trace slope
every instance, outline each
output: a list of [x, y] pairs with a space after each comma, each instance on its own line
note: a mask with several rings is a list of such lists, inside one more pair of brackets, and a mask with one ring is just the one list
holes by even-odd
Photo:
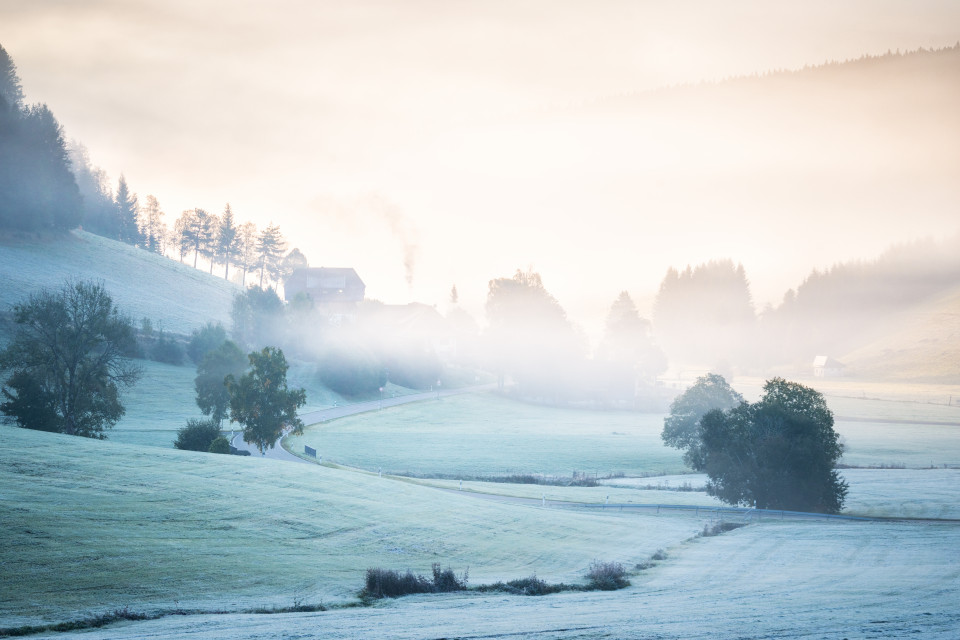
[[172, 260], [128, 245], [76, 229], [63, 237], [40, 240], [0, 240], [0, 279], [5, 284], [0, 290], [0, 312], [4, 312], [31, 293], [41, 288], [57, 288], [68, 278], [102, 280], [121, 310], [137, 322], [142, 318], [149, 318], [155, 327], [176, 333], [187, 334], [209, 321], [218, 321], [229, 327], [232, 296], [239, 289], [229, 282]]
[[850, 373], [858, 377], [902, 382], [955, 383], [960, 379], [960, 287], [882, 321], [881, 326], [885, 327], [881, 336], [863, 346], [843, 355], [841, 359], [850, 369]]

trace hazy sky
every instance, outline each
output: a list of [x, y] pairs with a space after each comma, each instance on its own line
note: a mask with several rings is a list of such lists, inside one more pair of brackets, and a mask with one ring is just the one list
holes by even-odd
[[[642, 305], [648, 303], [667, 267], [726, 257], [745, 263], [758, 306], [776, 301], [810, 270], [844, 259], [872, 257], [891, 242], [958, 231], [940, 211], [864, 227], [866, 211], [852, 209], [829, 231], [815, 223], [799, 231], [740, 217], [730, 201], [705, 208], [686, 197], [651, 199], [641, 185], [670, 185], [669, 167], [685, 160], [651, 152], [631, 165], [627, 154], [614, 153], [609, 167], [600, 140], [614, 141], [616, 132], [600, 132], [589, 140], [568, 134], [561, 118], [539, 127], [528, 127], [539, 115], [618, 94], [918, 47], [947, 47], [960, 40], [960, 3], [951, 0], [770, 2], [766, 1], [405, 1], [0, 0], [0, 41], [17, 64], [28, 102], [48, 102], [70, 137], [81, 140], [114, 181], [122, 171], [134, 191], [157, 196], [170, 224], [185, 208], [200, 207], [219, 213], [228, 201], [239, 219], [275, 223], [315, 266], [356, 266], [370, 295], [388, 302], [419, 301], [443, 305], [455, 283], [467, 308], [480, 313], [488, 280], [531, 265], [572, 316], [592, 332], [619, 291], [628, 289]], [[929, 206], [957, 211], [951, 191]]]

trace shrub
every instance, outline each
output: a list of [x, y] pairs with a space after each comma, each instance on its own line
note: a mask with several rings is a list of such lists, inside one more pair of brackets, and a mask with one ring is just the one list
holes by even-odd
[[394, 598], [411, 594], [432, 592], [432, 586], [428, 580], [422, 576], [414, 574], [409, 570], [404, 574], [397, 571], [378, 568], [369, 568], [366, 573], [365, 587], [361, 592], [361, 597], [368, 598], [380, 598], [389, 597]]
[[210, 420], [201, 420], [189, 419], [185, 427], [181, 428], [177, 433], [177, 438], [174, 444], [176, 449], [206, 452], [210, 449], [212, 443], [221, 436], [219, 428]]
[[212, 441], [207, 451], [210, 453], [221, 454], [231, 454], [231, 447], [227, 438], [220, 436]]
[[657, 561], [666, 560], [667, 556], [666, 552], [662, 549], [658, 549], [651, 557], [652, 560]]
[[461, 591], [467, 589], [468, 571], [458, 578], [450, 567], [441, 571], [441, 565], [438, 563], [432, 563], [433, 583], [434, 592], [448, 592]]
[[607, 562], [593, 561], [590, 566], [587, 575], [590, 588], [597, 590], [616, 590], [629, 586], [630, 582], [626, 578], [626, 572], [622, 564], [615, 562]]
[[433, 563], [432, 569], [433, 578], [432, 582], [423, 576], [408, 570], [404, 573], [380, 568], [369, 568], [366, 573], [365, 585], [360, 594], [361, 598], [368, 599], [376, 599], [388, 597], [394, 598], [406, 595], [426, 593], [442, 593], [460, 591], [467, 589], [467, 572], [458, 578], [451, 568], [441, 569], [440, 563]]

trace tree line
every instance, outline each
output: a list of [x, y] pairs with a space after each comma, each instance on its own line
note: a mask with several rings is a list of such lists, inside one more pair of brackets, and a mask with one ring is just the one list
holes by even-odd
[[77, 141], [67, 142], [62, 127], [46, 104], [26, 105], [15, 63], [4, 48], [0, 45], [0, 229], [15, 232], [64, 232], [82, 226], [85, 230], [162, 255], [175, 255], [182, 262], [192, 254], [194, 268], [201, 257], [209, 263], [210, 273], [217, 266], [223, 267], [223, 278], [229, 279], [231, 265], [239, 270], [241, 284], [246, 286], [248, 273], [256, 273], [258, 286], [279, 282], [295, 268], [306, 266], [306, 260], [298, 249], [287, 252], [287, 244], [278, 225], [272, 223], [259, 231], [254, 223], [237, 221], [228, 202], [220, 215], [199, 208], [187, 209], [169, 226], [164, 220], [165, 214], [156, 196], [148, 195], [141, 201], [121, 174], [114, 192], [105, 171], [92, 164], [86, 147]]

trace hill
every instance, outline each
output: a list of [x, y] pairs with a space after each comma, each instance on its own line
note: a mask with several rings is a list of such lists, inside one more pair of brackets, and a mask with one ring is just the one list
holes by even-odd
[[0, 313], [6, 313], [12, 305], [41, 288], [57, 288], [68, 278], [102, 280], [120, 309], [138, 323], [143, 318], [149, 318], [155, 327], [172, 333], [187, 334], [209, 321], [220, 322], [229, 328], [232, 297], [240, 288], [224, 280], [164, 257], [128, 245], [79, 230], [67, 234], [38, 240], [0, 239], [0, 277], [5, 285], [0, 290]]
[[960, 287], [954, 289], [882, 320], [883, 329], [880, 336], [841, 356], [840, 360], [848, 366], [853, 376], [899, 382], [955, 383], [960, 379]]

